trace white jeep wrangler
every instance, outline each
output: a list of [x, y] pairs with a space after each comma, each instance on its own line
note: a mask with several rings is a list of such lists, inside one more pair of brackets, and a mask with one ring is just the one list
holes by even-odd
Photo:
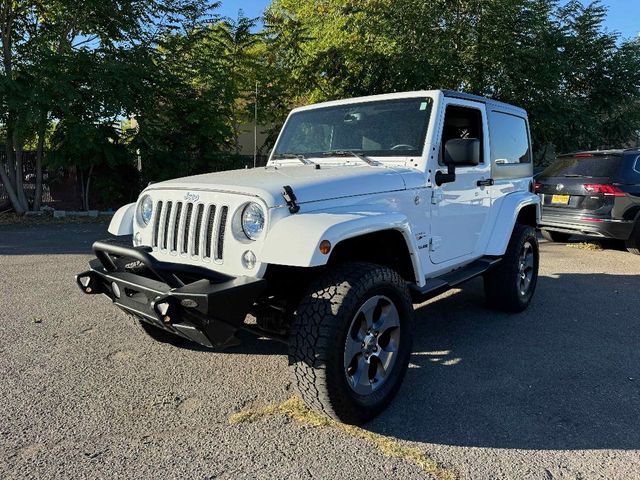
[[114, 235], [133, 235], [133, 247], [110, 241], [95, 242], [91, 269], [76, 276], [82, 292], [107, 295], [117, 306], [134, 317], [153, 338], [166, 341], [182, 337], [213, 348], [237, 344], [235, 334], [239, 328], [288, 343], [292, 377], [302, 398], [311, 406], [347, 423], [363, 423], [380, 412], [397, 392], [408, 366], [412, 341], [413, 305], [482, 274], [489, 305], [519, 313], [529, 305], [537, 283], [539, 256], [535, 228], [540, 217], [539, 199], [533, 192], [531, 143], [525, 110], [484, 98], [448, 91], [417, 91], [330, 102], [294, 109], [287, 119], [266, 167], [201, 175], [152, 184], [143, 191], [137, 203], [118, 209], [108, 230]]

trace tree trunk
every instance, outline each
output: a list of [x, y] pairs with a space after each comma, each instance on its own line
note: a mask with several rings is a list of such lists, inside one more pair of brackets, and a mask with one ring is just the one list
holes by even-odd
[[81, 189], [80, 193], [81, 199], [81, 208], [83, 208], [85, 204], [85, 190], [84, 177], [84, 173], [82, 169], [78, 167], [76, 167], [80, 175], [80, 189]]
[[85, 211], [89, 211], [89, 194], [91, 179], [92, 174], [94, 166], [95, 165], [91, 165], [88, 172], [86, 181], [86, 185], [84, 189], [84, 207]]
[[42, 200], [42, 165], [46, 128], [46, 123], [41, 123], [40, 131], [38, 133], [38, 139], [36, 151], [36, 182], [34, 196], [33, 211], [40, 211]]
[[12, 128], [8, 119], [7, 126], [7, 133], [5, 142], [6, 156], [6, 171], [10, 185], [15, 191], [16, 185], [16, 176], [15, 159], [15, 155], [13, 145], [13, 137]]
[[15, 211], [19, 215], [23, 215], [25, 212], [17, 195], [14, 188], [11, 184], [8, 177], [6, 172], [4, 166], [0, 165], [0, 179], [4, 185], [5, 190]]
[[16, 186], [15, 190], [19, 200], [22, 205], [22, 207], [26, 212], [28, 209], [28, 201], [25, 194], [24, 187], [23, 155], [22, 147], [18, 147], [15, 152], [16, 164]]
[[[13, 82], [12, 72], [13, 60], [12, 44], [13, 26], [13, 13], [12, 3], [8, 3], [5, 7], [3, 22], [2, 29], [2, 41], [3, 57], [4, 75], [8, 82]], [[5, 145], [6, 151], [7, 171], [8, 181], [15, 191], [16, 184], [16, 172], [14, 150], [15, 111], [14, 108], [8, 108], [5, 128], [6, 136]]]

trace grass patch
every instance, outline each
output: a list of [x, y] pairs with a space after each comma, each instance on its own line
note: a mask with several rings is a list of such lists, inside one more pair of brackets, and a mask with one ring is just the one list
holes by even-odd
[[338, 422], [308, 408], [299, 397], [295, 396], [278, 405], [269, 405], [262, 407], [245, 409], [230, 416], [229, 423], [233, 425], [249, 422], [254, 422], [266, 417], [274, 415], [284, 415], [298, 422], [317, 428], [332, 428], [351, 436], [371, 443], [383, 454], [389, 457], [396, 458], [411, 462], [427, 473], [440, 480], [455, 480], [457, 477], [453, 471], [444, 468], [423, 453], [419, 448], [406, 446], [397, 440], [351, 425]]
[[603, 250], [603, 246], [598, 243], [594, 242], [580, 242], [578, 243], [571, 243], [567, 244], [567, 247], [576, 249], [592, 251], [596, 251]]

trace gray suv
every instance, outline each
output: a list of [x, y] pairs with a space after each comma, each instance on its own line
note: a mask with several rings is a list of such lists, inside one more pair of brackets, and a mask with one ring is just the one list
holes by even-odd
[[535, 190], [541, 198], [543, 211], [540, 226], [543, 235], [546, 240], [560, 242], [567, 241], [572, 234], [576, 234], [615, 239], [625, 241], [627, 248], [631, 253], [640, 254], [640, 149], [579, 152], [561, 156], [552, 164], [544, 170], [535, 183]]

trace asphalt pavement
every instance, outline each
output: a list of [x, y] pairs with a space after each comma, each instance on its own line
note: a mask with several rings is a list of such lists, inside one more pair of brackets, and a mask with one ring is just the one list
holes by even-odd
[[[154, 342], [105, 298], [80, 294], [72, 276], [86, 268], [92, 241], [105, 237], [105, 224], [73, 225], [0, 225], [0, 478], [352, 478], [429, 478], [410, 458], [389, 457], [367, 439], [333, 427], [318, 428], [277, 413], [255, 421], [229, 425], [229, 418], [240, 410], [283, 402], [292, 396], [284, 345], [246, 335], [240, 347], [224, 352]], [[480, 279], [417, 307], [414, 352], [405, 382], [391, 407], [364, 428], [404, 447], [413, 447], [464, 479], [640, 479], [640, 259], [612, 244], [597, 252], [542, 242], [541, 275], [533, 305], [519, 316], [495, 313], [484, 306]]]

